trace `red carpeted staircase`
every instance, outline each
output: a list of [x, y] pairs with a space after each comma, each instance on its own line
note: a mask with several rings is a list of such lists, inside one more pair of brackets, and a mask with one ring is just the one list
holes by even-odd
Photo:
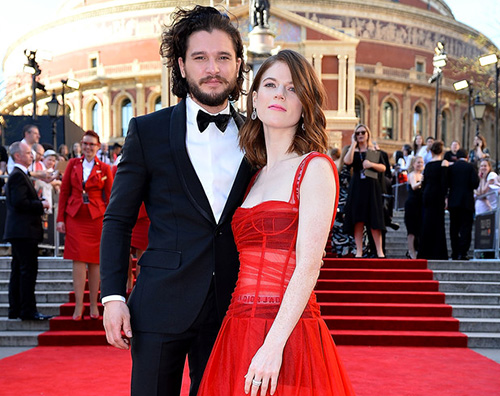
[[103, 307], [99, 303], [99, 308], [101, 316], [98, 320], [90, 320], [90, 311], [88, 290], [86, 291], [84, 299], [85, 305], [84, 316], [84, 320], [78, 321], [74, 321], [72, 317], [75, 305], [74, 292], [70, 292], [70, 302], [63, 304], [60, 308], [60, 315], [49, 320], [50, 330], [39, 335], [38, 340], [40, 346], [55, 346], [98, 345], [107, 345], [105, 334], [102, 321], [102, 315]]
[[460, 322], [452, 317], [452, 307], [445, 303], [445, 295], [438, 291], [438, 282], [433, 279], [432, 271], [427, 269], [427, 260], [374, 259], [335, 259], [325, 258], [316, 289], [317, 299], [320, 304], [322, 315], [326, 322], [336, 343], [342, 345], [467, 347], [467, 336], [458, 331]]
[[[444, 303], [445, 295], [438, 291], [438, 282], [434, 280], [425, 260], [375, 259], [337, 259], [325, 258], [316, 289], [317, 298], [324, 318], [336, 343], [340, 345], [467, 347], [467, 336], [458, 331], [459, 322], [452, 317], [452, 308]], [[89, 320], [88, 291], [86, 297], [85, 320], [76, 322], [71, 319], [74, 308], [74, 293], [70, 294], [70, 302], [61, 306], [59, 316], [50, 320], [50, 330], [39, 335], [39, 345], [47, 346], [62, 345], [107, 345], [102, 320]]]

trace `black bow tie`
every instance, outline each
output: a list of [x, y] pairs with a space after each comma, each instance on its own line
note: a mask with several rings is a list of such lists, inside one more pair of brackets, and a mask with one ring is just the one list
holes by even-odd
[[204, 132], [207, 127], [208, 127], [211, 122], [215, 123], [217, 127], [221, 132], [225, 132], [225, 131], [230, 120], [231, 116], [230, 114], [225, 114], [211, 115], [199, 109], [197, 116], [197, 121], [200, 132]]

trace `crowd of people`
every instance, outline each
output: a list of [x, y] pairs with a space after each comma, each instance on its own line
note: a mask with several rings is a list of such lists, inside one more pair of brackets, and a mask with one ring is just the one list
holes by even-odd
[[[489, 210], [496, 204], [487, 193], [500, 182], [485, 157], [486, 145], [479, 137], [470, 162], [457, 141], [444, 161], [444, 143], [416, 136], [413, 147], [405, 144], [391, 166], [388, 154], [378, 147], [368, 126], [359, 123], [352, 133], [350, 145], [325, 156], [328, 140], [323, 106], [327, 96], [312, 65], [296, 51], [282, 50], [267, 59], [256, 72], [247, 97], [248, 118], [243, 118], [231, 105], [243, 91], [244, 75], [247, 71], [241, 36], [226, 15], [211, 7], [197, 6], [188, 10], [176, 9], [171, 26], [162, 35], [161, 52], [172, 72], [173, 93], [181, 99], [177, 105], [131, 120], [122, 154], [114, 158], [121, 147], [113, 147], [114, 156], [94, 131], [88, 131], [71, 147], [48, 148], [38, 144], [40, 133], [34, 125], [26, 128], [24, 139], [9, 146], [13, 166], [6, 186], [8, 211], [5, 238], [11, 242], [13, 251], [9, 319], [45, 320], [49, 317], [38, 312], [33, 294], [36, 277], [36, 252], [41, 232], [40, 216], [57, 203], [57, 230], [65, 235], [64, 258], [72, 260], [75, 301], [74, 321], [84, 319], [84, 288], [88, 277], [91, 319], [99, 319], [98, 295], [101, 290], [107, 341], [115, 347], [132, 350], [132, 394], [179, 394], [187, 355], [191, 379], [190, 396], [248, 394], [355, 395], [350, 381], [321, 313], [314, 293], [329, 232], [333, 231], [333, 245], [336, 255], [384, 258], [386, 228], [400, 228], [392, 220], [393, 202], [391, 184], [405, 182], [410, 190], [406, 216], [410, 257], [445, 258], [444, 212], [447, 207], [457, 232], [452, 234], [453, 255], [466, 259], [467, 228], [474, 213], [473, 189], [480, 204]], [[135, 286], [131, 274], [130, 258], [133, 247], [141, 254], [141, 270]], [[467, 175], [467, 190], [455, 182]], [[25, 266], [30, 267], [30, 277], [24, 277]], [[56, 199], [48, 203], [49, 190]]]
[[468, 259], [474, 215], [496, 210], [497, 206], [500, 177], [494, 172], [485, 138], [478, 134], [474, 139], [474, 148], [468, 153], [462, 149], [459, 141], [453, 140], [449, 150], [445, 152], [443, 143], [429, 136], [425, 141], [421, 135], [416, 135], [412, 145], [404, 144], [401, 150], [394, 151], [392, 164], [387, 158], [387, 154], [371, 142], [371, 131], [364, 125], [355, 126], [351, 144], [341, 150], [332, 148], [329, 153], [337, 167], [340, 179], [339, 205], [331, 241], [333, 254], [338, 257], [385, 257], [385, 235], [387, 226], [398, 230], [398, 225], [392, 222], [393, 197], [392, 186], [406, 185], [408, 194], [404, 207], [404, 219], [407, 231], [408, 249], [406, 254], [407, 258], [448, 259], [448, 253], [445, 229], [445, 210], [450, 213], [450, 236], [452, 259]]

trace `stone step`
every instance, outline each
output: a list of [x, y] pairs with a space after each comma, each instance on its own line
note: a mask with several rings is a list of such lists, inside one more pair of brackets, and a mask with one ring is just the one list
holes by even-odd
[[468, 348], [491, 348], [500, 349], [500, 333], [465, 333], [468, 337]]
[[[63, 304], [51, 303], [41, 303], [36, 305], [39, 312], [45, 315], [49, 315], [58, 316], [60, 313], [60, 306]], [[8, 303], [0, 303], [0, 317], [8, 317]]]
[[453, 305], [457, 305], [461, 304], [466, 305], [500, 305], [500, 293], [446, 293], [445, 296], [446, 296], [445, 301], [448, 304]]
[[460, 318], [459, 321], [460, 322], [459, 329], [462, 332], [487, 332], [500, 333], [500, 318]]
[[438, 262], [430, 261], [428, 263], [428, 268], [434, 271], [443, 271], [447, 270], [456, 271], [500, 271], [500, 263], [495, 260], [472, 260], [466, 261], [452, 260], [447, 261], [442, 261]]
[[38, 346], [38, 335], [43, 332], [37, 331], [0, 331], [0, 347], [6, 347], [4, 346], [13, 347]]
[[30, 320], [23, 321], [19, 319], [12, 320], [5, 317], [0, 317], [0, 331], [37, 331], [39, 332], [48, 331], [50, 327], [49, 321], [28, 321]]
[[482, 281], [487, 282], [500, 282], [500, 271], [450, 271], [452, 270], [444, 271], [434, 271], [434, 279], [440, 281], [460, 281], [467, 282], [471, 281], [478, 282]]
[[469, 282], [447, 281], [439, 281], [439, 291], [446, 293], [452, 292], [473, 293], [500, 293], [500, 282]]
[[[72, 261], [60, 258], [39, 257], [38, 260], [39, 269], [51, 269], [49, 268], [58, 269], [72, 269]], [[11, 262], [12, 258], [7, 256], [8, 257], [0, 257], [0, 269], [11, 269]]]
[[[68, 279], [72, 280], [72, 269], [39, 269], [37, 275], [37, 280], [43, 280], [64, 279], [64, 280]], [[10, 270], [0, 269], [0, 280], [9, 280], [11, 272]]]
[[500, 306], [478, 305], [458, 305], [452, 304], [453, 311], [452, 316], [460, 320], [460, 318], [500, 318]]
[[[73, 284], [72, 280], [68, 279], [55, 279], [51, 280], [37, 280], [35, 291], [69, 291], [73, 290]], [[8, 291], [8, 287], [9, 281], [7, 280], [0, 280], [0, 291]]]
[[[69, 291], [35, 291], [35, 295], [37, 303], [58, 303], [62, 304], [70, 301]], [[8, 303], [8, 291], [0, 291], [0, 303]]]

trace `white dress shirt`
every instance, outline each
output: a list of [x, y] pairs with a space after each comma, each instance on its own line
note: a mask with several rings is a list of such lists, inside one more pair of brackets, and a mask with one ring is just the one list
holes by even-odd
[[85, 159], [85, 157], [84, 157], [82, 162], [83, 172], [83, 180], [85, 183], [88, 179], [95, 163], [95, 161], [93, 158], [90, 162]]
[[[225, 132], [221, 132], [214, 123], [210, 123], [207, 129], [201, 133], [198, 127], [196, 119], [199, 110], [204, 110], [188, 96], [186, 102], [186, 117], [187, 121], [186, 146], [191, 162], [202, 185], [211, 207], [216, 221], [219, 221], [230, 192], [243, 157], [243, 153], [238, 146], [238, 129], [233, 118], [231, 118]], [[229, 103], [226, 108], [218, 114], [230, 114]]]

